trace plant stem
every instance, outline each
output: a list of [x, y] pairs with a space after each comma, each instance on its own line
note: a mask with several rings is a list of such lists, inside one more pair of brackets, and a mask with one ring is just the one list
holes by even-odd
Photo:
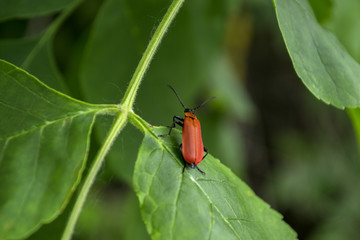
[[122, 106], [126, 108], [129, 107], [128, 110], [132, 109], [137, 91], [144, 75], [161, 41], [168, 28], [184, 1], [185, 0], [174, 0], [170, 6], [161, 22], [148, 45], [138, 65], [132, 78], [128, 88], [121, 103]]
[[106, 138], [104, 143], [98, 152], [88, 174], [85, 179], [70, 216], [61, 239], [64, 240], [70, 240], [74, 230], [77, 221], [90, 189], [103, 162], [107, 153], [115, 139], [127, 122], [129, 112], [131, 115], [136, 94], [142, 79], [160, 43], [170, 24], [176, 15], [184, 0], [174, 0], [170, 6], [161, 22], [148, 45], [138, 65], [132, 78], [122, 101], [120, 105], [122, 110], [117, 117], [115, 122], [112, 126]]
[[118, 134], [127, 122], [127, 112], [121, 112], [117, 117], [115, 122], [109, 132], [106, 138], [104, 143], [98, 152], [96, 156], [88, 174], [83, 184], [72, 211], [61, 239], [63, 240], [67, 240], [71, 239], [74, 229], [76, 223], [88, 194], [91, 187], [106, 155], [115, 139]]

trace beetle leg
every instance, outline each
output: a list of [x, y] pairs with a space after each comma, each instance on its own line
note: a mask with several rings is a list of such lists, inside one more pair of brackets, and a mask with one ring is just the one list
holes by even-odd
[[171, 126], [169, 126], [170, 129], [168, 134], [160, 135], [157, 136], [162, 137], [170, 136], [172, 129], [175, 128], [176, 124], [177, 124], [182, 127], [183, 127], [183, 123], [184, 119], [179, 116], [174, 116], [173, 118], [173, 122]]
[[207, 153], [203, 156], [202, 160], [208, 155], [208, 151], [204, 146], [204, 152]]
[[200, 169], [196, 164], [195, 166], [200, 173], [204, 175], [207, 174], [205, 172]]
[[[201, 170], [198, 166], [194, 164], [194, 165], [197, 169], [198, 171], [204, 175], [207, 174], [205, 172]], [[208, 155], [208, 151], [204, 146], [204, 152], [207, 153], [203, 156], [202, 160]]]
[[175, 127], [175, 123], [182, 127], [183, 127], [183, 123], [184, 119], [179, 116], [173, 116], [173, 122], [172, 126]]

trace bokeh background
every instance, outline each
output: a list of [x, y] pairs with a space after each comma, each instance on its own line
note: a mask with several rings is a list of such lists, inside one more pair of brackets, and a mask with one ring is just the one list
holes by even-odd
[[[178, 92], [187, 106], [193, 107], [212, 95], [218, 96], [197, 112], [202, 125], [204, 143], [212, 155], [218, 158], [251, 187], [262, 198], [283, 215], [285, 220], [298, 234], [300, 239], [316, 240], [355, 239], [360, 235], [360, 196], [359, 159], [355, 134], [346, 112], [327, 105], [312, 96], [295, 73], [278, 27], [273, 4], [271, 0], [208, 0], [186, 1], [162, 42], [145, 76], [136, 100], [135, 112], [153, 125], [169, 125], [173, 115], [182, 115], [183, 109], [166, 84], [171, 84]], [[136, 0], [48, 1], [41, 3], [34, 1], [31, 5], [14, 8], [2, 4], [0, 12], [0, 57], [25, 69], [50, 86], [78, 99], [94, 103], [119, 103], [146, 46], [171, 1], [167, 0]], [[129, 124], [120, 135], [109, 154], [87, 201], [79, 221], [74, 238], [79, 240], [106, 239], [149, 239], [140, 215], [137, 199], [132, 188], [132, 172], [142, 137], [141, 132]], [[53, 222], [44, 226], [28, 239], [58, 239], [73, 203], [72, 199], [64, 212]], [[98, 118], [92, 137], [89, 165], [113, 119], [110, 115]], [[331, 20], [332, 0], [313, 0], [312, 4], [320, 22], [325, 23]]]

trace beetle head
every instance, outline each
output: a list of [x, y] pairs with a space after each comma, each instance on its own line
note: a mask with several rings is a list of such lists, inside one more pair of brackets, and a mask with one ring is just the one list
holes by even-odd
[[184, 113], [189, 112], [193, 113], [194, 115], [194, 109], [185, 108], [184, 111]]

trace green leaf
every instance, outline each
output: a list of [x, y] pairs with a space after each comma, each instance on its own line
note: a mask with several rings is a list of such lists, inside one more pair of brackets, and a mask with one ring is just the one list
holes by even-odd
[[359, 82], [360, 70], [360, 65], [349, 54], [334, 35], [330, 32], [326, 30], [318, 23], [310, 6], [307, 0], [296, 0], [292, 1], [284, 0], [274, 0], [279, 25], [287, 48], [297, 73], [309, 90], [318, 98], [325, 102], [339, 108], [347, 107], [352, 108], [360, 106], [360, 86]]
[[[360, 9], [360, 2], [358, 1], [347, 0], [343, 1], [339, 0], [333, 0], [332, 15], [332, 17], [324, 23], [324, 26], [333, 32], [355, 60], [360, 63], [360, 15], [358, 14]], [[348, 109], [348, 113], [351, 119], [357, 135], [358, 143], [360, 143], [360, 109]], [[314, 8], [315, 13], [321, 12], [321, 9], [317, 8]]]
[[[200, 168], [206, 172], [205, 176], [201, 174], [195, 169], [187, 168], [183, 175], [181, 157], [178, 148], [181, 136], [180, 132], [176, 130], [176, 138], [170, 137], [162, 139], [157, 138], [154, 134], [160, 134], [160, 130], [146, 134], [140, 149], [134, 172], [134, 187], [139, 199], [142, 215], [148, 231], [153, 239], [278, 239], [296, 239], [296, 233], [282, 220], [282, 216], [271, 208], [259, 198], [254, 193], [247, 185], [238, 178], [226, 167], [210, 155], [199, 164]], [[163, 127], [161, 133], [165, 132]]]
[[61, 10], [73, 2], [75, 0], [50, 0], [46, 1], [40, 0], [25, 1], [21, 0], [10, 0], [12, 1], [4, 0], [0, 0], [0, 22], [6, 19], [21, 18], [28, 18], [40, 15], [50, 14], [50, 13]]
[[106, 110], [109, 105], [90, 105], [70, 98], [49, 88], [32, 76], [20, 69], [0, 59], [0, 190], [0, 239], [7, 239], [22, 238], [28, 235], [36, 229], [43, 223], [53, 220], [62, 210], [79, 181], [86, 160], [89, 144], [89, 137], [96, 114], [100, 111]]

